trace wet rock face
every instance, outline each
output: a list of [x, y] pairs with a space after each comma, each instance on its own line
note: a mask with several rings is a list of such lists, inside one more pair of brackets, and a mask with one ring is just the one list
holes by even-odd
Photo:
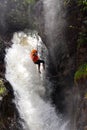
[[0, 46], [1, 44], [0, 51], [0, 77], [4, 77], [5, 69], [4, 61], [5, 53], [5, 45], [1, 43]]
[[87, 128], [87, 97], [85, 98], [84, 98], [80, 101], [80, 105], [78, 113], [77, 124], [77, 128], [80, 130], [86, 130]]
[[11, 33], [9, 38], [9, 35], [7, 39], [7, 35], [6, 37], [4, 36], [0, 36], [0, 78], [5, 78], [5, 61], [4, 60], [6, 52], [6, 48], [9, 48], [10, 47], [12, 43], [7, 41], [11, 40], [10, 39], [12, 35]]
[[33, 28], [33, 26], [31, 12], [34, 5], [38, 0], [14, 0], [8, 1], [10, 0], [1, 0], [0, 3], [0, 12], [3, 12], [1, 13], [0, 14], [0, 34], [5, 34], [11, 32], [19, 31], [20, 30], [24, 30], [26, 28]]
[[77, 64], [78, 66], [82, 64], [82, 63], [86, 63], [87, 61], [87, 43], [85, 43], [85, 44], [81, 46], [81, 47], [77, 49]]
[[22, 130], [22, 127], [20, 123], [19, 122], [19, 115], [15, 105], [13, 102], [14, 96], [12, 88], [8, 82], [6, 80], [5, 85], [6, 87], [8, 92], [6, 96], [3, 97], [3, 100], [0, 101], [0, 130], [13, 130], [11, 129], [16, 130]]

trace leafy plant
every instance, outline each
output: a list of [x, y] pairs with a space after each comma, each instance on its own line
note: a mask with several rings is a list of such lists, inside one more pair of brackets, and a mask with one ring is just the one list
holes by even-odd
[[0, 80], [0, 96], [2, 96], [6, 93], [6, 89], [3, 81], [2, 80], [1, 78]]
[[87, 11], [87, 0], [78, 0], [78, 5], [84, 7], [82, 9], [83, 11]]
[[86, 63], [82, 65], [78, 68], [78, 69], [75, 74], [74, 79], [76, 81], [80, 80], [82, 78], [86, 78], [87, 76], [87, 63]]
[[87, 3], [87, 0], [78, 0], [79, 5], [85, 5], [86, 7]]

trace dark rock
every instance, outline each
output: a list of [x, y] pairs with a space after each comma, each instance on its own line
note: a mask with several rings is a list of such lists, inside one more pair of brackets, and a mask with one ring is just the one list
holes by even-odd
[[87, 98], [83, 98], [83, 100], [82, 98], [79, 104], [79, 108], [80, 108], [78, 112], [77, 124], [77, 128], [80, 130], [82, 130], [86, 129], [87, 121]]

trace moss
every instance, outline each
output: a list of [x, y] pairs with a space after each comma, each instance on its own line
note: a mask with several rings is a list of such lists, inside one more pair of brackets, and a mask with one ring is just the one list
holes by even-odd
[[0, 96], [2, 96], [6, 94], [6, 89], [4, 83], [2, 79], [0, 79]]
[[87, 76], [87, 63], [86, 63], [82, 65], [81, 65], [77, 71], [76, 72], [74, 78], [75, 81], [77, 81], [81, 79], [85, 79]]

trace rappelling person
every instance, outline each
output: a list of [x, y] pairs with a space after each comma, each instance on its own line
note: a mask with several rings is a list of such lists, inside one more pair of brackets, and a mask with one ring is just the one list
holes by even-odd
[[41, 62], [43, 66], [43, 69], [45, 69], [45, 64], [44, 60], [41, 60], [38, 55], [38, 53], [36, 49], [34, 49], [32, 50], [30, 56], [31, 54], [31, 58], [34, 63], [38, 65], [38, 69], [39, 73], [41, 73], [40, 68]]

